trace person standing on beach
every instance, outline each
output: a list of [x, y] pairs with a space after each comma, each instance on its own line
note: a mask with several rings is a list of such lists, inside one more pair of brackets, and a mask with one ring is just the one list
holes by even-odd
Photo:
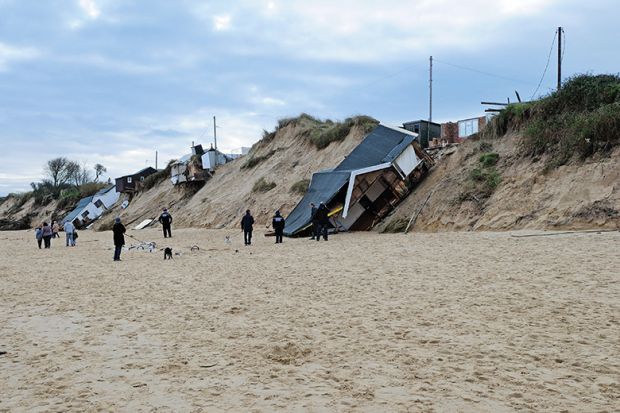
[[71, 246], [75, 246], [74, 236], [75, 228], [75, 227], [72, 222], [68, 221], [67, 220], [64, 224], [63, 228], [66, 236], [66, 245], [67, 247]]
[[125, 235], [126, 230], [124, 226], [121, 222], [120, 217], [117, 217], [114, 224], [112, 229], [113, 233], [113, 239], [115, 247], [114, 257], [114, 261], [121, 261], [120, 257], [123, 245], [125, 244], [124, 233]]
[[311, 240], [313, 240], [318, 237], [318, 223], [316, 220], [316, 214], [317, 208], [315, 204], [311, 202], [310, 204], [311, 212], [311, 227], [312, 235]]
[[324, 240], [328, 242], [328, 235], [329, 215], [329, 211], [325, 204], [321, 202], [315, 214], [315, 217], [318, 224], [318, 227], [316, 235], [316, 240], [319, 241], [322, 234]]
[[53, 221], [52, 224], [52, 238], [60, 238], [59, 231], [59, 223], [58, 225], [57, 221]]
[[49, 249], [51, 246], [52, 230], [51, 226], [49, 226], [47, 222], [43, 222], [42, 232], [42, 236], [44, 243], [44, 248]]
[[167, 208], [163, 208], [163, 211], [159, 218], [159, 222], [162, 224], [164, 237], [165, 238], [171, 237], [171, 230], [172, 216], [168, 213]]
[[246, 210], [246, 214], [243, 217], [241, 221], [241, 228], [244, 233], [244, 241], [245, 245], [251, 245], [252, 233], [253, 229], [254, 219], [251, 214], [250, 210]]
[[275, 235], [276, 239], [275, 243], [282, 243], [283, 233], [283, 231], [285, 227], [285, 220], [281, 215], [279, 210], [277, 211], [276, 211], [272, 221], [272, 226], [275, 231]]
[[35, 237], [37, 241], [38, 247], [40, 249], [41, 249], [43, 237], [42, 239], [42, 229], [41, 227], [37, 227], [35, 230]]

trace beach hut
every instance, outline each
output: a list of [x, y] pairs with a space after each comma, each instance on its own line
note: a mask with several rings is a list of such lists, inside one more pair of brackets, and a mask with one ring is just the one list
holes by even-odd
[[157, 172], [156, 168], [147, 167], [133, 174], [120, 177], [115, 179], [116, 186], [116, 191], [120, 193], [130, 193], [134, 192], [140, 188], [142, 182], [149, 176]]
[[345, 230], [369, 230], [387, 215], [413, 188], [425, 175], [434, 162], [430, 156], [426, 154], [417, 141], [418, 135], [405, 129], [379, 125], [365, 137], [363, 141], [334, 169], [313, 174], [309, 187], [303, 198], [286, 219], [285, 235], [290, 236], [304, 235], [310, 231], [311, 219], [310, 203], [318, 204], [323, 201], [330, 210], [332, 226]]

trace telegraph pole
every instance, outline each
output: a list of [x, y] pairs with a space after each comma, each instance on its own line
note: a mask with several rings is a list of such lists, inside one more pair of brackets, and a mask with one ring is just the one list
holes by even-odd
[[558, 61], [557, 88], [558, 92], [561, 88], [561, 84], [562, 80], [561, 76], [562, 56], [562, 37], [563, 31], [562, 27], [558, 27]]
[[155, 168], [157, 171], [158, 167], [158, 153], [156, 150], [155, 157]]
[[432, 81], [433, 67], [433, 58], [434, 57], [430, 56], [429, 77], [429, 122], [427, 126], [427, 145], [431, 144], [430, 143], [430, 131], [432, 119], [432, 85], [433, 79]]
[[216, 128], [216, 118], [217, 117], [213, 116], [213, 121], [214, 139], [214, 146], [217, 151], [217, 145]]

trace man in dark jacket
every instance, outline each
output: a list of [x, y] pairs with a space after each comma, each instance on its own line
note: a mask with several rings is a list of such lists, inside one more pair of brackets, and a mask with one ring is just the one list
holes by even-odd
[[316, 240], [319, 241], [321, 234], [326, 242], [328, 239], [329, 212], [329, 211], [325, 204], [321, 202], [315, 214], [315, 218], [318, 225], [316, 236]]
[[253, 229], [254, 219], [251, 214], [250, 210], [246, 210], [246, 214], [243, 217], [241, 221], [241, 228], [244, 233], [244, 239], [245, 245], [251, 245], [252, 233]]
[[311, 227], [312, 235], [311, 240], [313, 240], [318, 237], [318, 223], [316, 220], [316, 214], [317, 208], [315, 204], [311, 202], [310, 204], [311, 212]]
[[122, 248], [125, 243], [124, 236], [126, 230], [119, 217], [117, 217], [114, 224], [112, 229], [113, 233], [113, 237], [115, 248], [114, 257], [114, 261], [121, 261], [120, 256]]
[[276, 211], [272, 221], [272, 226], [275, 232], [276, 240], [275, 244], [276, 243], [282, 243], [283, 233], [283, 232], [285, 225], [285, 219], [281, 216], [280, 211]]
[[163, 230], [164, 238], [171, 237], [171, 228], [172, 218], [170, 214], [168, 212], [166, 208], [163, 208], [163, 211], [159, 218], [159, 222], [162, 224]]

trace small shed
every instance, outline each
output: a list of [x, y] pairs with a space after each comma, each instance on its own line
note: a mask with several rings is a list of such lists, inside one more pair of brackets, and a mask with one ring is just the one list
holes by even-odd
[[429, 146], [429, 142], [436, 138], [441, 138], [441, 124], [424, 120], [418, 120], [403, 123], [403, 128], [411, 132], [416, 133], [419, 137], [419, 143], [423, 148], [427, 148]]
[[116, 185], [116, 192], [123, 193], [130, 193], [134, 192], [140, 188], [141, 184], [145, 178], [157, 172], [156, 168], [148, 167], [133, 174], [120, 177], [115, 179]]

